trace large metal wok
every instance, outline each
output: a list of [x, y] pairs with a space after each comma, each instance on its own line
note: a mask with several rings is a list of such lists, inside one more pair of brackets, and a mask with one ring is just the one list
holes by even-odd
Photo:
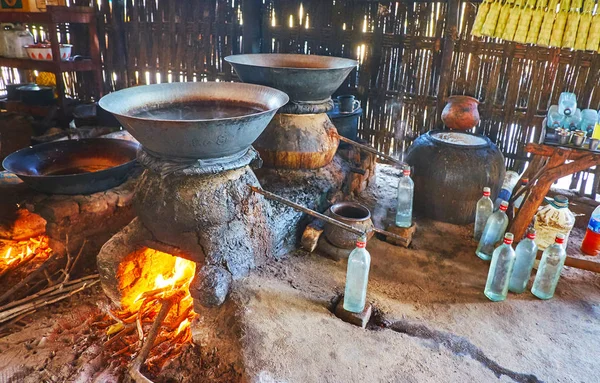
[[136, 154], [139, 144], [124, 140], [104, 138], [92, 138], [90, 139], [58, 141], [38, 145], [20, 150], [11, 154], [5, 158], [2, 165], [7, 170], [14, 173], [30, 187], [41, 192], [53, 194], [88, 194], [112, 188], [122, 183], [127, 177], [130, 171], [135, 165]]
[[[201, 82], [197, 83], [170, 83], [149, 85], [129, 88], [112, 93], [102, 98], [99, 103], [102, 108], [114, 114], [119, 121], [140, 143], [146, 149], [166, 157], [189, 158], [209, 160], [230, 157], [242, 156], [263, 131], [278, 109], [289, 101], [288, 95], [278, 90], [253, 84], [215, 82]], [[165, 113], [152, 114], [152, 110], [178, 111], [194, 105], [205, 105], [208, 113], [211, 107], [252, 108], [251, 112], [235, 115], [214, 116], [210, 118], [194, 118], [193, 114], [177, 116]]]
[[240, 79], [245, 83], [258, 84], [276, 88], [286, 93], [292, 101], [314, 102], [327, 100], [340, 86], [349, 74], [358, 64], [357, 60], [327, 56], [296, 54], [240, 54], [225, 57], [225, 60], [233, 66]]

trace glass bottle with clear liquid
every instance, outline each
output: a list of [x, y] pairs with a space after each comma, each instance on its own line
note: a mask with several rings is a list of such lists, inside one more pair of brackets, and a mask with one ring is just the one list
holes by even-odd
[[476, 215], [474, 229], [474, 239], [479, 240], [481, 237], [484, 228], [489, 217], [493, 212], [493, 203], [490, 197], [490, 188], [484, 186], [483, 191], [483, 195], [481, 199], [477, 202], [476, 209]]
[[541, 299], [549, 299], [553, 297], [566, 257], [566, 252], [563, 246], [565, 239], [565, 235], [561, 233], [556, 234], [555, 243], [545, 249], [543, 253], [531, 291], [533, 295]]
[[410, 167], [405, 166], [403, 170], [403, 175], [400, 179], [398, 184], [397, 203], [397, 209], [395, 222], [396, 226], [407, 228], [412, 226], [412, 210], [413, 206], [414, 184], [413, 180], [410, 177]]
[[479, 244], [476, 251], [477, 256], [486, 261], [491, 259], [495, 244], [502, 239], [508, 225], [508, 218], [505, 212], [508, 207], [508, 202], [502, 201], [498, 210], [489, 217], [484, 228]]
[[344, 299], [343, 308], [347, 311], [358, 313], [363, 312], [366, 302], [366, 297], [371, 256], [366, 249], [366, 235], [362, 235], [356, 243], [356, 247], [349, 255], [348, 261]]
[[512, 247], [513, 240], [514, 238], [512, 233], [505, 233], [503, 244], [494, 250], [491, 261], [484, 293], [489, 299], [496, 302], [505, 300], [506, 298], [509, 286], [509, 280], [512, 273], [515, 260], [515, 252]]
[[531, 273], [536, 257], [538, 248], [534, 240], [536, 235], [535, 229], [529, 229], [526, 238], [518, 244], [515, 250], [516, 259], [512, 274], [511, 273], [509, 284], [509, 291], [516, 293], [521, 293], [525, 291], [528, 282], [530, 278]]

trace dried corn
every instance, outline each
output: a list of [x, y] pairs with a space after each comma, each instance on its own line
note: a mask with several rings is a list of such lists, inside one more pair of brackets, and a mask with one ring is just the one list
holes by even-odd
[[519, 43], [525, 43], [527, 39], [527, 35], [530, 25], [531, 17], [532, 19], [533, 9], [527, 7], [521, 10], [519, 21], [513, 40]]
[[580, 15], [578, 11], [572, 11], [568, 13], [567, 20], [562, 42], [562, 47], [569, 48], [573, 48], [575, 44], [576, 36], [580, 18]]
[[585, 0], [583, 6], [582, 12], [585, 13], [589, 13], [591, 14], [593, 10], [595, 4], [595, 0]]
[[537, 44], [541, 46], [549, 46], [550, 42], [550, 38], [552, 33], [554, 21], [556, 15], [554, 11], [546, 11], [544, 15], [543, 21], [539, 32]]
[[540, 8], [533, 10], [533, 12], [528, 32], [526, 40], [526, 43], [534, 44], [538, 41], [538, 37], [540, 29], [545, 12]]
[[483, 25], [485, 21], [490, 8], [490, 2], [483, 2], [479, 7], [473, 26], [471, 32], [472, 36], [478, 36], [478, 37], [482, 36], [481, 31]]
[[513, 39], [518, 25], [521, 12], [521, 8], [515, 7], [511, 9], [507, 23], [502, 36], [502, 39], [512, 41]]
[[580, 18], [578, 27], [577, 34], [574, 46], [574, 49], [581, 50], [586, 50], [586, 42], [592, 18], [592, 15], [589, 13], [583, 13]]
[[560, 47], [561, 45], [566, 23], [568, 14], [564, 11], [561, 10], [556, 16], [552, 30], [552, 34], [551, 35], [549, 45], [555, 47]]
[[571, 0], [561, 0], [560, 3], [560, 7], [559, 12], [561, 11], [568, 12], [570, 9]]
[[578, 11], [582, 8], [583, 2], [583, 0], [571, 0], [570, 6], [570, 10], [573, 11]]
[[586, 43], [586, 50], [597, 50], [599, 46], [600, 42], [600, 12], [599, 14], [594, 15], [590, 25], [589, 32]]
[[510, 4], [506, 3], [502, 6], [499, 16], [498, 20], [494, 34], [495, 37], [501, 38], [505, 29], [508, 19], [511, 8], [512, 9]]
[[493, 36], [496, 26], [501, 7], [501, 3], [499, 1], [495, 1], [495, 2], [491, 4], [489, 11], [486, 16], [486, 18], [481, 30], [481, 34], [485, 36]]

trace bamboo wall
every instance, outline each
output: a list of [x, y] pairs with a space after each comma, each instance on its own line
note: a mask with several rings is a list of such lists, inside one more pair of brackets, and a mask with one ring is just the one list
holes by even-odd
[[504, 42], [488, 38], [474, 38], [469, 35], [477, 9], [477, 3], [456, 0], [399, 2], [355, 0], [194, 0], [72, 0], [76, 5], [94, 5], [99, 11], [101, 48], [105, 66], [105, 91], [141, 84], [172, 81], [225, 81], [236, 80], [232, 70], [222, 59], [227, 55], [242, 52], [300, 52], [357, 58], [360, 64], [358, 70], [352, 73], [340, 93], [355, 93], [363, 103], [364, 115], [361, 124], [361, 136], [380, 150], [400, 155], [416, 136], [441, 124], [438, 117], [444, 104], [444, 97], [453, 94], [469, 94], [481, 100], [482, 124], [477, 128], [495, 140], [507, 156], [507, 165], [520, 167], [524, 158], [523, 143], [538, 139], [544, 114], [550, 104], [555, 104], [561, 91], [574, 91], [583, 107], [600, 108], [600, 61], [598, 53], [543, 48]]

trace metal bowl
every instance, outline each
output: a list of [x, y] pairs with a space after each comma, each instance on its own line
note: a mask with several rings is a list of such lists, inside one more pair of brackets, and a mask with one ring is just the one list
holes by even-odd
[[[115, 115], [119, 121], [146, 149], [166, 157], [204, 159], [216, 159], [224, 157], [241, 157], [264, 130], [278, 109], [289, 101], [288, 95], [278, 90], [258, 85], [237, 83], [215, 82], [171, 83], [148, 85], [129, 88], [112, 93], [102, 98], [99, 102], [100, 107]], [[250, 108], [255, 110], [241, 115], [229, 115], [206, 118], [197, 118], [183, 119], [154, 117], [148, 114], [139, 114], [144, 111], [159, 109], [167, 110], [172, 107], [185, 106], [191, 104], [202, 104], [229, 107]]]
[[284, 91], [289, 96], [291, 101], [302, 102], [327, 100], [336, 91], [350, 73], [358, 64], [357, 60], [336, 57], [299, 54], [239, 54], [225, 57], [225, 60], [233, 66], [240, 79], [246, 83], [265, 85]]
[[89, 194], [109, 189], [123, 183], [136, 163], [137, 143], [125, 140], [104, 138], [91, 138], [91, 139], [56, 141], [38, 145], [19, 150], [6, 157], [2, 164], [5, 169], [15, 174], [33, 189], [46, 193], [55, 194]]
[[582, 147], [586, 139], [586, 136], [584, 135], [573, 134], [571, 140], [573, 145], [574, 145], [578, 147]]

